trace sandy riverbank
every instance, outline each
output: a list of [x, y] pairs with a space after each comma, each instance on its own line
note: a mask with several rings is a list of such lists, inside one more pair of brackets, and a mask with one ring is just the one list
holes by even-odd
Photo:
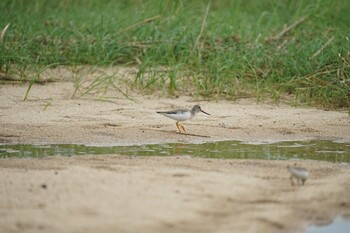
[[[25, 159], [12, 158], [0, 159], [0, 232], [175, 232], [292, 232], [301, 231], [309, 224], [328, 224], [337, 214], [350, 218], [350, 165], [311, 161], [300, 161], [299, 165], [307, 167], [312, 174], [304, 187], [291, 186], [286, 167], [291, 161], [219, 160], [195, 158], [181, 155], [170, 157], [127, 157], [119, 155], [57, 158]], [[200, 135], [204, 137], [177, 134], [174, 121], [159, 115], [154, 111], [190, 107], [199, 102], [187, 96], [172, 99], [131, 94], [134, 102], [120, 96], [112, 101], [99, 101], [89, 96], [72, 99], [73, 87], [72, 82], [64, 81], [32, 86], [27, 102], [22, 100], [28, 85], [11, 84], [0, 87], [0, 143], [27, 143], [44, 144], [59, 143], [101, 145], [123, 145], [174, 142], [196, 143], [225, 140], [237, 140], [255, 143], [281, 141], [322, 139], [350, 143], [350, 121], [346, 112], [292, 107], [287, 105], [257, 104], [249, 100], [235, 102], [221, 101], [200, 101], [201, 107], [212, 116], [199, 115], [193, 120], [183, 124], [189, 133]]]

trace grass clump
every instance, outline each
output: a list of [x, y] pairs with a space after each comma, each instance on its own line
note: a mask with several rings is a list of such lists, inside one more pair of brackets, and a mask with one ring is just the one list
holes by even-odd
[[1, 9], [7, 9], [0, 16], [0, 29], [10, 25], [1, 37], [0, 48], [0, 60], [1, 72], [7, 74], [14, 72], [24, 74], [32, 67], [91, 65], [103, 66], [118, 65], [138, 66], [138, 71], [132, 86], [144, 90], [166, 89], [170, 95], [187, 93], [208, 98], [223, 98], [232, 99], [255, 96], [258, 100], [268, 97], [278, 101], [286, 96], [293, 96], [296, 104], [305, 103], [330, 108], [350, 108], [350, 53], [349, 28], [350, 16], [347, 11], [350, 7], [350, 1], [319, 0], [315, 1], [300, 0], [290, 1], [269, 0], [253, 1], [234, 1], [224, 0], [220, 1], [150, 0], [113, 1], [101, 0], [56, 1], [42, 0], [31, 1], [17, 0], [3, 0], [0, 4]]

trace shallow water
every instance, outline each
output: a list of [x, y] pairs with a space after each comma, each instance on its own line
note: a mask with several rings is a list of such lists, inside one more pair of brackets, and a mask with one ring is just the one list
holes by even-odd
[[328, 141], [310, 141], [282, 142], [267, 144], [249, 144], [237, 141], [224, 141], [220, 142], [197, 144], [186, 144], [176, 143], [132, 146], [90, 146], [70, 144], [36, 145], [16, 144], [0, 145], [0, 157], [34, 157], [57, 156], [69, 156], [89, 154], [97, 155], [108, 154], [116, 154], [132, 156], [163, 156], [188, 155], [197, 157], [214, 158], [251, 159], [279, 160], [296, 159], [304, 159], [319, 160], [335, 162], [343, 162], [350, 163], [350, 143], [339, 143]]
[[323, 226], [310, 226], [306, 231], [306, 233], [349, 233], [350, 231], [350, 221], [342, 218], [336, 218], [331, 224]]

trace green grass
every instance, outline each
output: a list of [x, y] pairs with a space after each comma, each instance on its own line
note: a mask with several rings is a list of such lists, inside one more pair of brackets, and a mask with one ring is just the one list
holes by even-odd
[[[320, 0], [316, 1], [300, 0], [289, 1], [271, 0], [223, 0], [219, 1], [153, 0], [146, 1], [138, 0], [123, 1], [91, 0], [63, 1], [39, 0], [28, 1], [22, 0], [1, 0], [0, 5], [2, 12], [0, 16], [0, 29], [11, 23], [0, 43], [0, 59], [1, 73], [8, 75], [15, 73], [34, 82], [44, 68], [62, 65], [75, 67], [79, 65], [116, 66], [135, 66], [139, 68], [132, 86], [149, 92], [156, 90], [167, 90], [168, 95], [191, 94], [199, 98], [216, 99], [235, 99], [245, 97], [255, 97], [259, 100], [269, 98], [279, 102], [282, 98], [293, 99], [295, 104], [307, 104], [329, 108], [350, 108], [350, 25], [350, 1], [342, 0]], [[74, 78], [74, 88], [78, 92], [80, 79]], [[28, 71], [37, 70], [35, 77], [27, 77]], [[155, 71], [161, 67], [165, 68], [166, 73]]]

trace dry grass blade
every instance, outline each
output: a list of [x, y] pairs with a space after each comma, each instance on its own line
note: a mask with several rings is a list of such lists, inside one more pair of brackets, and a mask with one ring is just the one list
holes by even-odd
[[10, 24], [7, 24], [1, 32], [0, 37], [0, 44], [1, 44], [5, 35], [6, 31], [8, 28]]
[[307, 17], [305, 16], [303, 16], [303, 17], [297, 20], [290, 25], [289, 26], [285, 26], [281, 32], [276, 35], [266, 38], [265, 41], [274, 41], [278, 40], [291, 30], [303, 22], [304, 22]]
[[141, 25], [149, 23], [161, 17], [163, 15], [157, 15], [152, 17], [151, 17], [143, 20], [126, 28], [121, 31], [121, 32], [125, 32], [137, 27], [141, 26]]
[[210, 1], [207, 6], [206, 10], [202, 23], [200, 32], [195, 42], [193, 49], [195, 50], [197, 47], [200, 39], [204, 30], [206, 24], [207, 18], [208, 13], [210, 8]]
[[319, 55], [325, 48], [331, 44], [334, 38], [334, 36], [332, 36], [326, 43], [311, 56], [310, 59], [312, 59]]

